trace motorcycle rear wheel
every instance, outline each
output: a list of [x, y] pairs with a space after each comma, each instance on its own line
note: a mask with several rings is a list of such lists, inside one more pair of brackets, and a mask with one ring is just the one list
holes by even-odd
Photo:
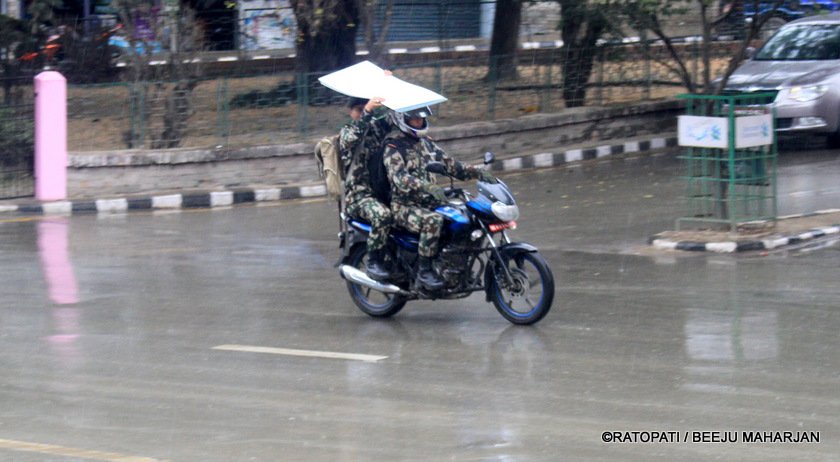
[[554, 278], [548, 265], [538, 252], [532, 253], [520, 253], [507, 260], [507, 264], [513, 278], [514, 284], [507, 284], [503, 271], [499, 268], [495, 268], [494, 275], [490, 280], [490, 294], [492, 302], [501, 315], [513, 324], [524, 325], [534, 324], [546, 316], [552, 306], [554, 295]]
[[[398, 313], [405, 305], [407, 301], [406, 297], [396, 294], [383, 293], [367, 287], [347, 281], [347, 287], [353, 301], [360, 310], [366, 314], [373, 317], [389, 317]], [[358, 245], [352, 250], [348, 264], [364, 272], [367, 256], [367, 250], [365, 245]]]

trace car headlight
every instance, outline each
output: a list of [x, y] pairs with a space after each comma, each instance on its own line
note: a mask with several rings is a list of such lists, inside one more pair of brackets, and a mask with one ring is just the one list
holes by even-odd
[[519, 216], [519, 211], [517, 205], [506, 205], [501, 202], [497, 201], [491, 205], [491, 209], [494, 215], [498, 218], [503, 221], [511, 221], [516, 220]]
[[780, 99], [784, 99], [799, 102], [806, 102], [818, 99], [828, 91], [828, 85], [810, 85], [808, 86], [794, 86], [782, 92]]

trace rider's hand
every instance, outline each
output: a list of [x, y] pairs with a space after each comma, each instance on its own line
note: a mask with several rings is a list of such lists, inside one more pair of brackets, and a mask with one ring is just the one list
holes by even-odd
[[445, 194], [444, 189], [436, 184], [432, 184], [425, 185], [424, 191], [435, 199], [439, 204], [445, 204], [448, 200]]
[[492, 175], [488, 172], [482, 169], [479, 173], [479, 180], [483, 182], [494, 184], [498, 182], [497, 178]]
[[374, 112], [377, 108], [382, 107], [384, 98], [376, 97], [372, 97], [367, 103], [364, 108], [364, 111], [370, 114]]

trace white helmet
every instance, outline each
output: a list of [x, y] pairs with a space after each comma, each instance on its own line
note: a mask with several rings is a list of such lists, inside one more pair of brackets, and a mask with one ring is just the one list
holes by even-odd
[[[420, 138], [426, 134], [429, 128], [428, 117], [432, 115], [432, 110], [428, 107], [422, 107], [411, 111], [401, 112], [391, 111], [391, 122], [398, 127], [400, 131], [416, 138]], [[423, 118], [423, 126], [419, 129], [411, 126], [407, 121], [413, 118]]]

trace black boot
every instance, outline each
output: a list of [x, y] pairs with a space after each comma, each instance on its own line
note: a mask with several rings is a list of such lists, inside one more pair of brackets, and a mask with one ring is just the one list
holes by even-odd
[[418, 259], [418, 269], [416, 279], [416, 283], [422, 286], [428, 290], [438, 290], [444, 288], [444, 282], [436, 273], [432, 267], [431, 258], [420, 256]]
[[368, 276], [375, 280], [386, 280], [390, 274], [386, 267], [384, 260], [384, 251], [380, 249], [378, 250], [372, 251], [368, 254], [368, 258], [366, 264], [366, 272]]

